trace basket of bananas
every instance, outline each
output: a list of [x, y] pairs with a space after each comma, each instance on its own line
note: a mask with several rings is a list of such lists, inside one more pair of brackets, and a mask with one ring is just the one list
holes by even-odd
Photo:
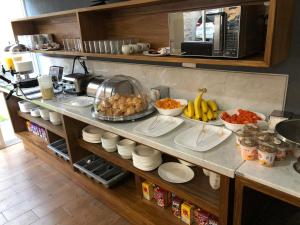
[[219, 109], [216, 101], [214, 100], [206, 100], [202, 97], [207, 91], [206, 87], [198, 90], [198, 93], [194, 100], [195, 101], [189, 100], [187, 105], [183, 113], [183, 117], [193, 120], [198, 121], [204, 122], [216, 125], [222, 125], [222, 121], [220, 121], [219, 116]]

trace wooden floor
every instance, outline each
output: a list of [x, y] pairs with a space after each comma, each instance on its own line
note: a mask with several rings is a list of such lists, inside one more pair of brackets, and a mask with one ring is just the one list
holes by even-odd
[[22, 143], [0, 150], [0, 225], [14, 224], [23, 225], [31, 224], [50, 225], [60, 224], [63, 225], [97, 225], [128, 225], [130, 224], [103, 204], [94, 198], [78, 186], [73, 183], [67, 178], [36, 157], [33, 153], [24, 150]]

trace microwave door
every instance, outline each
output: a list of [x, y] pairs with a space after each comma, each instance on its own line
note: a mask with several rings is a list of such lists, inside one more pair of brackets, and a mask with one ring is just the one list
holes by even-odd
[[222, 56], [223, 54], [223, 34], [224, 18], [224, 14], [222, 13], [217, 13], [219, 14], [215, 14], [214, 19], [214, 27], [213, 44], [213, 56]]

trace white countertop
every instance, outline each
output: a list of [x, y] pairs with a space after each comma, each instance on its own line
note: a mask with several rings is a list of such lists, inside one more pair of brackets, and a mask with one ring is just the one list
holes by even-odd
[[[91, 114], [91, 108], [78, 108], [66, 106], [57, 100], [49, 100], [45, 101], [41, 100], [32, 100], [32, 102], [38, 105], [60, 113], [86, 123], [90, 124], [117, 134], [123, 137], [131, 139], [139, 143], [147, 145], [170, 155], [177, 157], [213, 171], [229, 177], [234, 178], [236, 169], [243, 163], [239, 153], [235, 149], [235, 139], [233, 134], [224, 142], [212, 149], [206, 152], [197, 152], [184, 148], [176, 146], [174, 142], [174, 138], [176, 135], [197, 124], [191, 121], [186, 120], [182, 125], [168, 134], [155, 138], [147, 137], [133, 132], [133, 128], [142, 122], [144, 120], [140, 120], [135, 122], [122, 122], [120, 123], [106, 122], [94, 119]], [[8, 92], [6, 88], [0, 88], [0, 91]]]
[[294, 170], [293, 165], [296, 161], [296, 159], [291, 157], [289, 159], [282, 161], [275, 161], [274, 167], [270, 168], [262, 166], [256, 161], [247, 161], [244, 163], [237, 169], [236, 174], [251, 180], [283, 192], [299, 198], [300, 198], [300, 175]]

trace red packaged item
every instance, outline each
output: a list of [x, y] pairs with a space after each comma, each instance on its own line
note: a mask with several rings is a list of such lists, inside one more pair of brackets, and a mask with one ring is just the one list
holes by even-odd
[[180, 218], [181, 218], [181, 205], [183, 201], [181, 200], [183, 199], [181, 199], [174, 194], [172, 194], [172, 212], [175, 217]]
[[218, 218], [212, 215], [210, 215], [209, 220], [209, 225], [218, 225]]
[[154, 197], [157, 203], [157, 205], [164, 208], [168, 206], [171, 202], [171, 193], [157, 186], [156, 186], [154, 190]]
[[209, 225], [209, 218], [210, 214], [207, 212], [199, 208], [198, 208], [194, 210], [194, 222], [198, 225]]

